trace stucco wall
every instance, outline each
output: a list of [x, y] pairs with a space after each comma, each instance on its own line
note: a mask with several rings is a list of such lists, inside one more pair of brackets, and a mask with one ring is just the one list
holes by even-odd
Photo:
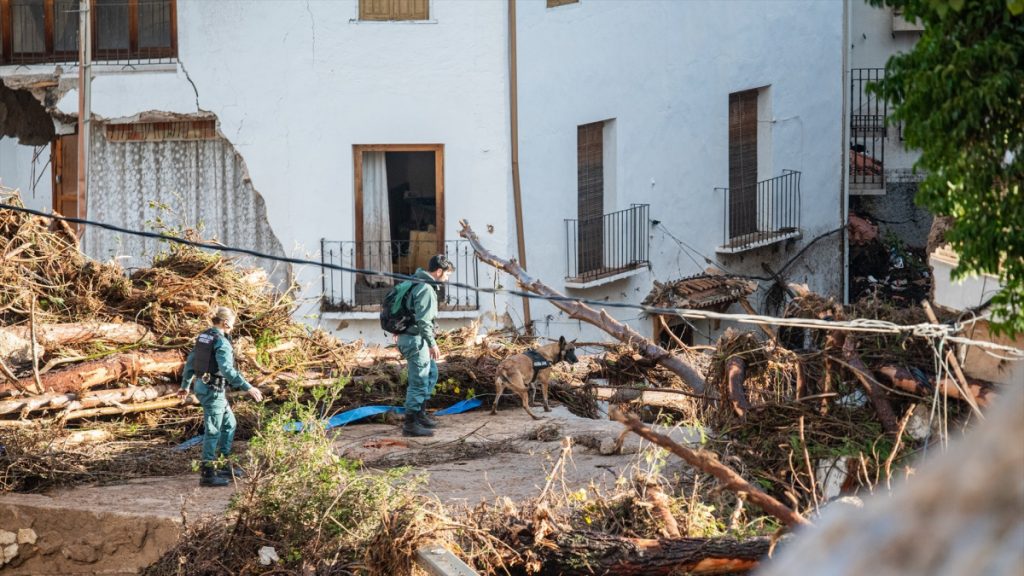
[[[565, 218], [577, 218], [576, 126], [614, 118], [616, 169], [604, 175], [615, 187], [615, 209], [628, 208], [631, 203], [650, 203], [651, 217], [663, 223], [651, 229], [651, 271], [599, 288], [571, 292], [590, 298], [639, 302], [650, 288], [652, 279], [668, 280], [702, 272], [708, 264], [703, 257], [731, 271], [762, 276], [761, 261], [778, 269], [811, 239], [840, 225], [840, 177], [842, 154], [842, 4], [838, 2], [678, 2], [661, 1], [605, 2], [587, 1], [548, 10], [542, 0], [519, 2], [519, 72], [522, 187], [525, 199], [527, 247], [531, 273], [560, 289], [565, 275]], [[731, 92], [770, 86], [770, 144], [764, 163], [776, 177], [786, 168], [802, 171], [802, 241], [728, 257], [715, 255], [715, 248], [723, 243], [723, 196], [714, 188], [728, 186], [728, 97]], [[839, 293], [842, 255], [836, 233], [806, 252], [810, 263], [791, 278], [824, 293]], [[547, 303], [534, 306], [543, 333], [554, 335], [581, 329], [586, 338], [597, 333], [561, 316]], [[649, 335], [652, 324], [634, 311], [609, 311]], [[693, 249], [683, 249], [669, 234]]]
[[[179, 65], [120, 73], [101, 66], [93, 85], [93, 112], [106, 118], [126, 118], [147, 110], [187, 113], [203, 110], [216, 114], [220, 130], [245, 160], [254, 188], [263, 196], [270, 225], [287, 254], [318, 259], [319, 239], [354, 240], [353, 144], [445, 144], [446, 237], [455, 239], [458, 219], [467, 218], [480, 228], [492, 223], [497, 229], [488, 239], [495, 250], [504, 253], [509, 233], [505, 211], [510, 185], [507, 109], [505, 3], [432, 0], [430, 23], [358, 23], [356, 0], [294, 2], [285, 0], [221, 2], [178, 0]], [[315, 299], [320, 293], [320, 269], [311, 267], [295, 270], [307, 298]], [[352, 322], [342, 336], [375, 336], [374, 322]], [[60, 102], [61, 109], [72, 114], [77, 109], [77, 91], [71, 91]], [[312, 300], [299, 314], [316, 323], [317, 304]]]
[[40, 148], [18, 144], [15, 138], [0, 137], [0, 185], [20, 190], [22, 200], [27, 207], [38, 210], [49, 210], [52, 205], [52, 180], [49, 168], [50, 156], [49, 145]]

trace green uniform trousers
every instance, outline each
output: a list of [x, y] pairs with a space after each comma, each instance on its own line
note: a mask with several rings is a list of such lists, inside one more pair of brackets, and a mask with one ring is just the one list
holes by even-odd
[[196, 394], [203, 409], [204, 417], [204, 436], [202, 446], [202, 462], [207, 463], [215, 461], [220, 456], [229, 456], [236, 428], [236, 419], [227, 401], [225, 392], [207, 391]]
[[398, 347], [408, 364], [408, 381], [405, 405], [406, 413], [417, 412], [423, 409], [428, 399], [433, 395], [438, 379], [438, 370], [436, 362], [429, 356], [429, 347], [421, 336], [404, 334], [398, 337]]

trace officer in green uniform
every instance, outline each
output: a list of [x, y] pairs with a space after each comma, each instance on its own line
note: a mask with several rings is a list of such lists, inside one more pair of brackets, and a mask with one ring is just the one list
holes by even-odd
[[227, 486], [232, 474], [238, 475], [241, 471], [230, 466], [219, 472], [215, 470], [214, 463], [220, 456], [229, 457], [236, 426], [235, 417], [227, 401], [226, 392], [227, 385], [246, 392], [257, 402], [262, 400], [262, 393], [250, 384], [235, 367], [232, 348], [228, 335], [234, 327], [235, 315], [231, 308], [217, 307], [212, 318], [212, 326], [197, 337], [195, 348], [189, 355], [185, 364], [182, 383], [178, 395], [183, 398], [187, 396], [191, 383], [195, 378], [195, 393], [203, 409], [204, 417], [204, 436], [203, 437], [200, 486]]
[[405, 418], [402, 431], [404, 436], [432, 436], [437, 422], [425, 412], [425, 404], [434, 392], [438, 379], [438, 372], [436, 360], [440, 358], [440, 351], [435, 341], [434, 324], [438, 310], [437, 300], [440, 283], [446, 282], [455, 268], [445, 255], [439, 254], [430, 258], [426, 272], [421, 267], [416, 270], [415, 277], [424, 282], [412, 288], [412, 308], [416, 322], [407, 332], [398, 336], [398, 348], [408, 362], [408, 383], [405, 404]]

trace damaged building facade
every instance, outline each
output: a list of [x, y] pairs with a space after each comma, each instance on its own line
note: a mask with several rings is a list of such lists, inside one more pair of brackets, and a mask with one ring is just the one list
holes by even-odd
[[[75, 0], [0, 0], [0, 13], [14, 32], [0, 41], [4, 139], [0, 139], [0, 179], [21, 190], [26, 204], [131, 228], [175, 232], [191, 227], [224, 244], [347, 267], [410, 273], [434, 252], [446, 251], [459, 268], [454, 280], [471, 286], [513, 287], [476, 259], [458, 233], [458, 220], [467, 219], [493, 252], [514, 257], [517, 245], [510, 135], [517, 130], [527, 269], [553, 287], [581, 298], [640, 303], [654, 285], [717, 271], [761, 279], [754, 306], [771, 305], [769, 286], [778, 278], [807, 283], [818, 293], [842, 294], [843, 161], [844, 11], [842, 3], [522, 1], [515, 2], [516, 70], [511, 72], [509, 3], [448, 0], [354, 0], [333, 2], [140, 0], [91, 3], [93, 30], [92, 130], [89, 186], [83, 199], [75, 189], [78, 110]], [[344, 337], [382, 341], [376, 312], [391, 279], [312, 266], [288, 267], [262, 262], [279, 285], [297, 282], [304, 303], [297, 314]], [[522, 325], [522, 300], [449, 286], [441, 296], [442, 327], [476, 320]], [[137, 267], [163, 247], [151, 241], [88, 228], [82, 246], [91, 256]], [[540, 336], [597, 336], [592, 327], [567, 319], [545, 303], [534, 303], [531, 316]], [[676, 324], [672, 329], [697, 344], [725, 326]], [[609, 310], [647, 336], [656, 331], [650, 319], [632, 310]], [[13, 122], [30, 108], [52, 124]], [[717, 309], [735, 311], [734, 299], [710, 297]]]

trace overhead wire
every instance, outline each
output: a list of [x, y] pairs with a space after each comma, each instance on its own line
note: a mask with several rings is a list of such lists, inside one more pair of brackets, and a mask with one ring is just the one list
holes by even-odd
[[[952, 341], [1001, 351], [1024, 360], [1024, 350], [992, 342], [971, 340], [954, 335], [961, 330], [959, 324], [928, 324], [900, 325], [883, 320], [860, 319], [842, 321], [799, 318], [783, 318], [746, 314], [732, 314], [682, 308], [662, 307], [603, 300], [599, 301], [575, 297], [542, 295], [515, 289], [481, 287], [459, 282], [447, 282], [449, 286], [482, 293], [513, 296], [551, 302], [578, 303], [590, 306], [641, 311], [649, 315], [677, 315], [688, 319], [722, 320], [749, 324], [846, 331], [897, 334], [907, 333], [926, 338], [946, 338]], [[49, 213], [1, 202], [0, 209], [29, 214], [49, 219], [96, 227], [120, 233], [156, 239], [202, 249], [249, 255], [257, 258], [369, 276], [389, 277], [396, 280], [423, 283], [423, 279], [414, 276], [387, 271], [350, 267], [300, 258], [268, 254], [241, 247], [195, 241], [167, 234], [129, 229], [107, 223]]]

